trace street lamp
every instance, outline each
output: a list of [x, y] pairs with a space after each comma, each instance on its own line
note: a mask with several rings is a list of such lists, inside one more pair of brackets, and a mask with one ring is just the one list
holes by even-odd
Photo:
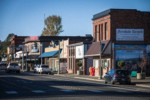
[[24, 45], [22, 45], [22, 71], [24, 71]]
[[99, 79], [102, 79], [102, 60], [101, 56], [102, 52], [101, 54], [102, 50], [102, 46], [101, 48], [102, 44], [101, 46], [101, 39], [100, 42], [100, 49], [99, 54], [100, 52], [99, 61]]
[[58, 64], [59, 62], [58, 70], [58, 74], [60, 74], [60, 41], [58, 41], [59, 43], [59, 61]]
[[41, 45], [41, 51], [40, 49], [41, 53], [41, 66], [43, 61], [42, 59], [42, 56], [43, 46], [41, 42], [40, 47]]

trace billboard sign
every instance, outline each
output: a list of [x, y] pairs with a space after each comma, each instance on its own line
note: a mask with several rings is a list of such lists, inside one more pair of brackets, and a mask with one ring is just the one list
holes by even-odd
[[120, 29], [116, 29], [116, 40], [119, 41], [144, 41], [144, 29], [122, 29], [118, 28]]

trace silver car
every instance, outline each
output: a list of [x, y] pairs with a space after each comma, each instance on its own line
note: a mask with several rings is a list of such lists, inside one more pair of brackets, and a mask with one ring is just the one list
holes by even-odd
[[34, 73], [37, 72], [38, 73], [42, 73], [53, 74], [52, 70], [50, 69], [48, 65], [42, 65], [44, 64], [40, 65], [39, 65], [34, 68]]

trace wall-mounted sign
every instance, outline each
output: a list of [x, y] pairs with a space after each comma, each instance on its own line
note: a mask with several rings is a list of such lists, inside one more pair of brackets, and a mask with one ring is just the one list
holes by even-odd
[[144, 29], [116, 29], [116, 40], [119, 41], [144, 41]]
[[39, 51], [39, 46], [36, 41], [35, 43], [34, 41], [34, 45], [33, 43], [31, 51], [33, 53], [38, 53]]
[[80, 45], [82, 46], [77, 46], [76, 49], [76, 58], [83, 58], [84, 56], [84, 45]]

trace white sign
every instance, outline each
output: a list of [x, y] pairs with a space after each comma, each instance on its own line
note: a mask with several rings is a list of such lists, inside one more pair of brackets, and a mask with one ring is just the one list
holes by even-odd
[[116, 29], [116, 40], [121, 41], [144, 41], [144, 29]]
[[76, 46], [76, 58], [83, 58], [84, 56], [84, 45], [80, 45], [82, 46]]

